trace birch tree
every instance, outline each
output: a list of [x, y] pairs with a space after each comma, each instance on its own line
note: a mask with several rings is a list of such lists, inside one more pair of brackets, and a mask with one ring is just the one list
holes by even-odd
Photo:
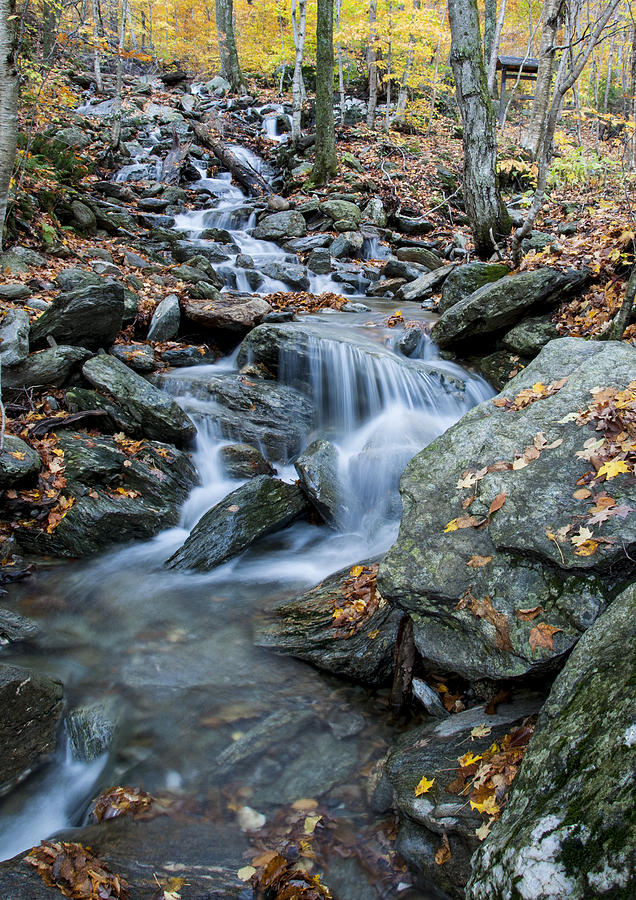
[[378, 91], [377, 51], [376, 46], [376, 29], [375, 25], [377, 17], [377, 0], [370, 0], [369, 11], [369, 33], [367, 55], [367, 61], [369, 93], [367, 113], [367, 127], [374, 128]]
[[292, 85], [292, 102], [293, 106], [292, 117], [292, 140], [295, 144], [301, 136], [301, 127], [302, 105], [304, 101], [304, 83], [302, 69], [306, 31], [307, 0], [293, 0], [292, 7], [292, 22], [295, 45], [295, 61]]
[[15, 7], [15, 0], [0, 0], [0, 251], [2, 247], [2, 238], [9, 199], [11, 181], [16, 157], [18, 126], [18, 104], [19, 82], [16, 66]]
[[545, 0], [542, 12], [543, 21], [540, 44], [538, 70], [534, 90], [534, 97], [529, 126], [522, 140], [522, 146], [534, 156], [536, 154], [547, 114], [554, 72], [555, 55], [554, 51], [558, 29], [562, 14], [564, 0]]

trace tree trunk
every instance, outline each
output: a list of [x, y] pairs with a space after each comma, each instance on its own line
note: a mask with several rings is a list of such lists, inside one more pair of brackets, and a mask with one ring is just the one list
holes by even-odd
[[292, 20], [295, 24], [294, 30], [296, 54], [292, 85], [292, 99], [293, 103], [292, 124], [292, 140], [295, 145], [301, 134], [301, 126], [303, 95], [303, 82], [302, 67], [306, 30], [306, 22], [307, 0], [298, 0], [298, 6], [294, 0], [292, 11]]
[[235, 40], [233, 20], [233, 0], [215, 0], [215, 11], [221, 69], [221, 75], [230, 83], [232, 91], [245, 94], [246, 88], [245, 81], [239, 63]]
[[100, 51], [99, 43], [100, 39], [99, 32], [99, 18], [97, 6], [97, 0], [92, 0], [93, 28], [94, 55], [93, 60], [96, 88], [99, 93], [103, 93], [104, 88], [101, 70]]
[[8, 207], [10, 187], [16, 155], [18, 127], [18, 104], [19, 82], [15, 57], [16, 49], [15, 26], [15, 0], [0, 0], [0, 251], [2, 247], [2, 235]]
[[119, 24], [118, 49], [116, 76], [116, 92], [111, 140], [111, 149], [116, 152], [119, 149], [121, 137], [122, 101], [123, 75], [123, 54], [125, 38], [128, 0], [122, 0], [122, 6]]
[[42, 48], [43, 60], [46, 62], [49, 58], [55, 45], [57, 28], [58, 11], [59, 7], [55, 3], [50, 0], [44, 0], [42, 7]]
[[[633, 27], [631, 58], [630, 101], [630, 117], [632, 121], [636, 121], [636, 22]], [[631, 140], [631, 168], [636, 171], [636, 131], [633, 130]]]
[[609, 340], [621, 340], [622, 336], [629, 324], [636, 298], [636, 264], [632, 270], [626, 289], [625, 295], [620, 308], [616, 314], [607, 335]]
[[[409, 82], [413, 66], [415, 45], [415, 37], [411, 31], [409, 35], [405, 65], [400, 84], [396, 108], [396, 118], [399, 122], [404, 116], [408, 98], [408, 90]], [[411, 19], [411, 24], [414, 24], [416, 9], [419, 8], [419, 0], [413, 0], [413, 9]]]
[[213, 152], [225, 168], [229, 170], [237, 181], [251, 194], [255, 196], [272, 193], [272, 189], [262, 176], [248, 165], [240, 161], [222, 141], [215, 139], [204, 124], [192, 122], [192, 128], [199, 142]]
[[496, 68], [499, 51], [499, 46], [506, 12], [507, 0], [501, 0], [499, 13], [493, 38], [491, 51], [488, 64], [488, 89], [491, 97], [495, 97], [496, 73]]
[[317, 21], [316, 30], [317, 40], [316, 63], [316, 134], [315, 157], [312, 179], [315, 185], [323, 185], [337, 170], [333, 100], [334, 55], [333, 40], [333, 0], [317, 0]]
[[456, 85], [457, 101], [463, 124], [464, 168], [464, 199], [477, 254], [486, 259], [493, 251], [495, 242], [510, 231], [510, 220], [499, 193], [496, 165], [496, 120], [487, 87], [476, 0], [450, 0], [448, 5], [452, 39], [451, 46], [451, 64]]
[[487, 68], [491, 61], [495, 41], [495, 35], [497, 19], [497, 0], [485, 0], [484, 11], [484, 63]]
[[[337, 44], [338, 81], [339, 87], [339, 92], [340, 110], [341, 122], [344, 126], [345, 116], [345, 98], [342, 53], [341, 41], [338, 39]], [[342, 0], [335, 0], [335, 13], [336, 29], [339, 30], [340, 26], [340, 17]]]
[[522, 146], [536, 156], [541, 135], [544, 128], [549, 106], [554, 70], [554, 50], [563, 0], [545, 0], [543, 11], [543, 24], [540, 45], [537, 77], [534, 87], [534, 97], [530, 121], [527, 131], [522, 141]]
[[375, 46], [376, 35], [375, 24], [377, 16], [377, 0], [371, 0], [369, 8], [369, 43], [367, 53], [367, 66], [368, 72], [369, 94], [367, 114], [367, 126], [372, 129], [374, 128], [378, 89], [377, 64], [377, 52]]

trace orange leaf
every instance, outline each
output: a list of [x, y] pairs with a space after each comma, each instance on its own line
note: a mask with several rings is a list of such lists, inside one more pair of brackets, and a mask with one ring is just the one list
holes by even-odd
[[529, 638], [529, 642], [532, 652], [538, 647], [551, 650], [554, 650], [553, 638], [554, 634], [564, 629], [542, 622], [530, 630]]
[[499, 493], [493, 500], [490, 506], [489, 511], [489, 515], [491, 515], [495, 512], [502, 508], [506, 500], [506, 493]]

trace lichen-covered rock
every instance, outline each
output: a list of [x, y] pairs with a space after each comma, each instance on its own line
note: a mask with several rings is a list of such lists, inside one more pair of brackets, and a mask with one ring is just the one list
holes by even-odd
[[249, 481], [229, 494], [201, 518], [184, 544], [168, 561], [169, 568], [209, 570], [246, 549], [258, 539], [283, 528], [307, 512], [307, 501], [301, 490], [295, 485], [291, 485], [267, 475], [261, 475]]
[[21, 363], [29, 356], [29, 334], [30, 322], [28, 313], [24, 310], [8, 308], [0, 311], [0, 364], [5, 368]]
[[496, 281], [509, 274], [509, 267], [503, 264], [497, 264], [475, 261], [458, 267], [450, 274], [444, 285], [441, 298], [437, 310], [442, 313], [449, 309], [458, 302], [485, 285]]
[[307, 228], [305, 218], [300, 212], [291, 210], [272, 214], [263, 219], [254, 230], [254, 237], [258, 239], [267, 240], [277, 240], [287, 238], [302, 237], [306, 235]]
[[0, 665], [0, 705], [2, 712], [0, 719], [0, 796], [8, 791], [17, 783], [22, 780], [55, 749], [57, 729], [63, 706], [63, 690], [61, 682], [30, 670], [9, 665]]
[[189, 443], [196, 436], [196, 428], [188, 416], [175, 401], [134, 372], [123, 363], [111, 356], [99, 355], [86, 362], [82, 370], [84, 375], [91, 385], [121, 406], [135, 425], [134, 429], [130, 431], [131, 435], [182, 445]]
[[27, 388], [60, 387], [65, 383], [74, 369], [91, 356], [91, 352], [82, 347], [57, 346], [57, 347], [32, 353], [21, 363], [2, 371], [2, 386], [5, 397], [9, 399], [18, 395]]
[[262, 474], [271, 475], [275, 474], [275, 469], [256, 448], [244, 443], [237, 443], [224, 446], [219, 451], [223, 466], [228, 475], [234, 478], [252, 478]]
[[333, 612], [345, 602], [343, 586], [351, 576], [349, 566], [331, 576], [316, 587], [291, 602], [285, 602], [274, 610], [269, 620], [257, 630], [256, 644], [280, 654], [293, 656], [311, 663], [320, 669], [368, 684], [381, 684], [391, 675], [395, 645], [401, 613], [393, 609], [381, 598], [377, 609], [357, 625], [353, 634], [346, 636], [339, 633]]
[[[635, 573], [636, 517], [631, 510], [636, 506], [634, 478], [621, 472], [609, 482], [590, 485], [590, 493], [577, 494], [580, 479], [594, 468], [583, 445], [598, 437], [594, 421], [579, 426], [577, 416], [592, 403], [598, 386], [624, 390], [634, 379], [636, 351], [624, 343], [591, 343], [580, 339], [566, 338], [550, 342], [540, 355], [507, 385], [505, 395], [511, 402], [525, 389], [533, 396], [533, 385], [543, 384], [546, 390], [536, 392], [534, 401], [519, 409], [497, 406], [503, 398], [485, 401], [415, 457], [407, 467], [401, 481], [403, 512], [399, 538], [381, 564], [378, 582], [382, 595], [412, 614], [417, 649], [428, 664], [459, 673], [469, 679], [515, 677], [560, 666], [573, 645]], [[594, 523], [594, 503], [607, 491], [624, 512]], [[595, 542], [583, 546], [588, 528]], [[546, 387], [564, 378], [562, 387]]]
[[174, 340], [178, 335], [180, 324], [181, 314], [178, 297], [174, 294], [170, 294], [161, 301], [156, 308], [153, 314], [148, 332], [148, 340], [153, 341], [162, 342]]
[[612, 897], [616, 900], [627, 900], [636, 894], [636, 778], [636, 726], [633, 691], [636, 674], [636, 584], [624, 591], [580, 641], [557, 679], [542, 710], [505, 812], [473, 859], [473, 873], [465, 895], [472, 900], [507, 900], [512, 897], [533, 900]]
[[550, 267], [517, 274], [498, 280], [493, 284], [487, 284], [455, 304], [444, 312], [432, 330], [431, 337], [442, 348], [470, 343], [477, 347], [487, 344], [497, 333], [514, 324], [530, 311], [539, 311], [543, 308], [552, 307], [584, 288], [589, 279], [589, 272], [573, 270], [561, 271]]
[[351, 228], [347, 230], [352, 230], [362, 221], [362, 213], [359, 207], [355, 204], [345, 200], [333, 199], [324, 201], [320, 205], [320, 210], [334, 222], [346, 222]]
[[502, 341], [504, 347], [512, 352], [530, 359], [537, 355], [548, 342], [559, 337], [557, 326], [552, 321], [551, 315], [525, 318], [510, 330], [504, 337]]
[[6, 434], [3, 443], [3, 447], [0, 451], [0, 489], [14, 486], [34, 478], [39, 472], [41, 468], [41, 461], [38, 453], [27, 443], [14, 435]]
[[84, 287], [72, 292], [62, 294], [54, 300], [50, 307], [31, 325], [30, 338], [32, 346], [43, 345], [49, 336], [61, 343], [96, 348], [110, 346], [121, 329], [124, 312], [124, 288], [115, 282], [105, 282], [99, 285]]

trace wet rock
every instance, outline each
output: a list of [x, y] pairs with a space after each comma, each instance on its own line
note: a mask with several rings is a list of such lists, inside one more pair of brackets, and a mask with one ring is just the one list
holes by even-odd
[[79, 268], [69, 268], [58, 273], [55, 278], [55, 282], [60, 289], [64, 292], [72, 292], [89, 287], [100, 287], [104, 285], [104, 278], [92, 271]]
[[260, 267], [260, 271], [265, 275], [269, 277], [280, 281], [297, 291], [304, 291], [308, 290], [310, 284], [306, 269], [303, 265], [292, 264], [285, 262], [272, 261], [263, 263]]
[[440, 699], [439, 693], [428, 685], [426, 682], [418, 678], [413, 678], [411, 687], [413, 695], [421, 704], [430, 716], [443, 719], [447, 718], [450, 714], [446, 709]]
[[3, 369], [2, 376], [2, 385], [6, 398], [14, 397], [26, 389], [45, 386], [60, 387], [66, 382], [71, 373], [75, 369], [91, 355], [90, 351], [79, 347], [60, 346], [30, 354], [25, 361], [8, 369]]
[[507, 265], [481, 262], [471, 262], [456, 268], [444, 284], [438, 309], [441, 314], [486, 284], [492, 283], [509, 274], [510, 270]]
[[63, 688], [61, 682], [40, 673], [10, 665], [0, 665], [0, 702], [3, 712], [0, 723], [0, 797], [22, 780], [52, 753], [56, 745], [57, 730], [63, 707]]
[[367, 684], [382, 684], [391, 675], [395, 645], [401, 613], [382, 600], [374, 613], [361, 621], [351, 636], [341, 637], [334, 625], [334, 612], [345, 600], [345, 582], [351, 578], [349, 566], [326, 579], [319, 585], [292, 602], [286, 602], [276, 608], [266, 622], [257, 629], [256, 645], [284, 655], [290, 655], [309, 662], [323, 670]]
[[329, 274], [331, 271], [331, 255], [328, 248], [316, 248], [311, 251], [307, 261], [307, 268], [315, 274]]
[[91, 762], [113, 749], [113, 744], [117, 729], [120, 716], [117, 711], [117, 702], [112, 699], [97, 702], [84, 706], [74, 708], [67, 714], [65, 722], [70, 742], [73, 758], [80, 761]]
[[471, 362], [479, 372], [493, 388], [499, 391], [503, 390], [510, 379], [518, 374], [527, 364], [529, 360], [507, 350], [498, 350], [485, 356], [473, 358]]
[[306, 223], [302, 214], [297, 211], [292, 210], [272, 214], [263, 219], [254, 230], [254, 237], [258, 239], [267, 240], [278, 240], [287, 238], [302, 237], [306, 234]]
[[4, 645], [15, 643], [31, 642], [37, 638], [40, 633], [40, 628], [35, 622], [20, 615], [10, 610], [0, 607], [0, 648]]
[[173, 400], [112, 356], [100, 355], [85, 363], [82, 372], [91, 385], [117, 403], [137, 425], [130, 433], [134, 436], [169, 442], [180, 446], [188, 443], [196, 436], [196, 428], [190, 419]]
[[293, 253], [304, 253], [319, 248], [327, 248], [333, 243], [334, 239], [332, 235], [324, 233], [316, 233], [288, 242], [284, 245], [286, 249]]
[[198, 365], [207, 365], [216, 361], [219, 356], [205, 345], [182, 345], [176, 348], [164, 350], [160, 353], [161, 359], [166, 365], [177, 368]]
[[[489, 715], [483, 707], [478, 707], [450, 716], [443, 721], [435, 720], [409, 731], [399, 738], [384, 767], [386, 776], [393, 787], [399, 818], [398, 850], [418, 873], [423, 882], [444, 890], [450, 897], [463, 900], [463, 890], [470, 874], [470, 858], [480, 843], [474, 832], [483, 824], [482, 816], [470, 806], [465, 797], [447, 791], [445, 786], [453, 782], [460, 758], [469, 750], [477, 756], [539, 709], [539, 700], [529, 699], [499, 705], [495, 714]], [[435, 854], [441, 844], [444, 833], [449, 839], [451, 858], [441, 866], [435, 863]], [[429, 792], [419, 797], [415, 797], [415, 788], [424, 774], [435, 781]], [[474, 737], [470, 732], [481, 724], [491, 729], [485, 737]]]
[[417, 278], [413, 281], [402, 286], [398, 291], [396, 296], [398, 300], [413, 301], [422, 300], [446, 280], [452, 271], [454, 267], [452, 264], [443, 266]]
[[330, 246], [330, 252], [333, 257], [337, 259], [357, 256], [362, 248], [364, 241], [362, 234], [355, 231], [347, 231], [338, 235]]
[[396, 213], [391, 217], [396, 230], [403, 234], [414, 235], [424, 235], [429, 233], [435, 229], [435, 224], [421, 217], [412, 217]]
[[544, 706], [504, 813], [473, 858], [473, 872], [465, 895], [472, 900], [507, 900], [514, 892], [540, 900], [557, 897], [592, 898], [601, 896], [632, 897], [635, 889], [636, 826], [634, 820], [634, 748], [636, 744], [632, 690], [636, 673], [634, 654], [625, 650], [636, 641], [636, 587], [632, 585], [612, 603], [608, 610], [582, 638], [559, 675]]
[[179, 330], [181, 318], [181, 314], [178, 297], [174, 294], [170, 294], [161, 301], [156, 308], [153, 314], [148, 332], [148, 341], [164, 342], [173, 340], [177, 337]]
[[330, 441], [318, 440], [310, 444], [294, 464], [301, 486], [311, 502], [325, 522], [338, 530], [338, 524], [343, 512], [342, 504], [344, 492], [340, 483], [339, 466], [339, 457], [337, 449]]
[[32, 346], [42, 345], [49, 336], [62, 343], [94, 348], [110, 346], [121, 329], [124, 312], [124, 290], [120, 285], [113, 283], [103, 283], [98, 286], [90, 286], [60, 295], [42, 315], [31, 325], [30, 338]]
[[206, 328], [239, 333], [247, 331], [261, 322], [265, 315], [271, 311], [270, 305], [263, 298], [246, 295], [223, 293], [217, 293], [212, 300], [189, 297], [184, 298], [182, 308], [185, 318]]
[[411, 282], [423, 275], [427, 273], [427, 268], [416, 263], [411, 263], [395, 259], [391, 259], [386, 262], [382, 268], [381, 273], [384, 277], [396, 277], [403, 278], [406, 282]]
[[21, 302], [27, 299], [31, 296], [32, 292], [28, 286], [18, 283], [9, 283], [7, 284], [0, 285], [0, 300], [4, 300], [12, 302]]
[[424, 266], [431, 271], [435, 270], [441, 267], [444, 263], [440, 256], [431, 250], [425, 247], [400, 247], [396, 253], [398, 260], [415, 263]]
[[293, 740], [300, 731], [306, 728], [316, 717], [312, 710], [300, 708], [294, 709], [280, 709], [270, 714], [219, 753], [212, 767], [215, 774], [221, 775], [233, 771], [246, 762], [268, 751], [273, 747]]
[[[516, 677], [558, 669], [575, 643], [635, 572], [631, 547], [636, 546], [636, 516], [610, 517], [595, 534], [603, 539], [589, 556], [578, 554], [571, 539], [587, 521], [594, 498], [576, 500], [577, 483], [590, 468], [590, 461], [576, 456], [587, 440], [597, 436], [593, 423], [579, 427], [569, 414], [587, 408], [598, 385], [623, 389], [632, 381], [636, 352], [626, 345], [565, 338], [551, 342], [534, 361], [507, 385], [506, 396], [513, 399], [523, 389], [567, 378], [560, 390], [518, 411], [501, 408], [486, 400], [410, 461], [401, 480], [403, 512], [399, 538], [382, 563], [377, 581], [382, 595], [412, 614], [417, 649], [430, 666], [459, 673], [468, 679]], [[612, 479], [612, 496], [618, 504], [635, 505], [636, 494], [627, 474]], [[470, 487], [457, 486], [467, 475], [499, 462], [510, 464], [521, 457], [521, 469], [498, 467], [477, 480], [469, 479]], [[468, 512], [481, 527], [447, 527], [463, 517], [462, 499], [475, 495]], [[554, 627], [553, 640], [536, 643], [539, 622]], [[547, 443], [562, 442], [537, 454], [535, 443], [544, 433]], [[491, 501], [505, 494], [504, 506], [489, 516]], [[564, 526], [570, 530], [563, 541], [548, 537]], [[521, 455], [528, 446], [535, 457], [525, 466]], [[530, 621], [519, 610], [537, 610]]]
[[147, 373], [155, 371], [158, 367], [153, 348], [147, 344], [139, 343], [133, 343], [124, 345], [119, 344], [114, 346], [111, 351], [113, 356], [126, 364], [134, 371], [141, 373]]
[[530, 359], [537, 355], [548, 342], [559, 337], [557, 326], [552, 322], [551, 315], [525, 318], [507, 333], [502, 340], [504, 347], [511, 352]]
[[404, 278], [383, 278], [368, 288], [367, 295], [372, 296], [379, 296], [394, 295], [406, 282]]
[[171, 568], [209, 570], [246, 549], [260, 538], [283, 528], [307, 512], [307, 502], [301, 490], [295, 485], [290, 485], [270, 476], [262, 475], [249, 481], [228, 495], [201, 518], [184, 544], [166, 563]]
[[178, 241], [174, 246], [172, 250], [172, 254], [177, 261], [186, 262], [196, 257], [203, 258], [208, 262], [212, 264], [216, 264], [225, 262], [230, 259], [233, 246], [218, 242], [198, 245], [183, 241]]
[[29, 356], [29, 339], [30, 321], [28, 313], [24, 310], [8, 308], [3, 314], [0, 309], [0, 364], [4, 367], [9, 367], [22, 362]]
[[255, 477], [262, 474], [269, 475], [275, 474], [275, 469], [256, 448], [244, 443], [225, 445], [220, 451], [220, 455], [224, 469], [230, 477], [243, 479]]
[[275, 212], [282, 212], [290, 210], [290, 204], [288, 200], [278, 195], [269, 195], [267, 203], [268, 209], [269, 209]]
[[144, 441], [127, 453], [122, 445], [112, 437], [63, 432], [58, 435], [59, 446], [64, 452], [65, 475], [69, 493], [76, 501], [51, 534], [26, 527], [17, 529], [19, 544], [28, 550], [68, 557], [81, 557], [103, 552], [105, 548], [117, 543], [148, 538], [178, 521], [180, 508], [198, 478], [189, 457], [172, 446], [158, 442]]
[[334, 222], [343, 222], [342, 231], [353, 231], [360, 223], [362, 219], [362, 213], [359, 207], [355, 204], [345, 200], [331, 199], [321, 203], [319, 208], [321, 212], [327, 216]]
[[469, 341], [480, 347], [495, 333], [512, 325], [529, 312], [556, 305], [584, 288], [589, 279], [589, 272], [573, 270], [562, 271], [548, 268], [524, 272], [501, 279], [492, 284], [487, 284], [454, 305], [443, 314], [433, 328], [431, 337], [440, 347], [445, 348]]
[[32, 268], [38, 268], [46, 265], [46, 259], [41, 255], [29, 248], [18, 246], [14, 246], [11, 250], [3, 252], [0, 256], [0, 270], [12, 274], [20, 274], [28, 272]]
[[39, 472], [41, 468], [41, 461], [38, 453], [26, 442], [11, 434], [5, 434], [2, 451], [0, 449], [0, 489], [11, 487], [32, 480]]

